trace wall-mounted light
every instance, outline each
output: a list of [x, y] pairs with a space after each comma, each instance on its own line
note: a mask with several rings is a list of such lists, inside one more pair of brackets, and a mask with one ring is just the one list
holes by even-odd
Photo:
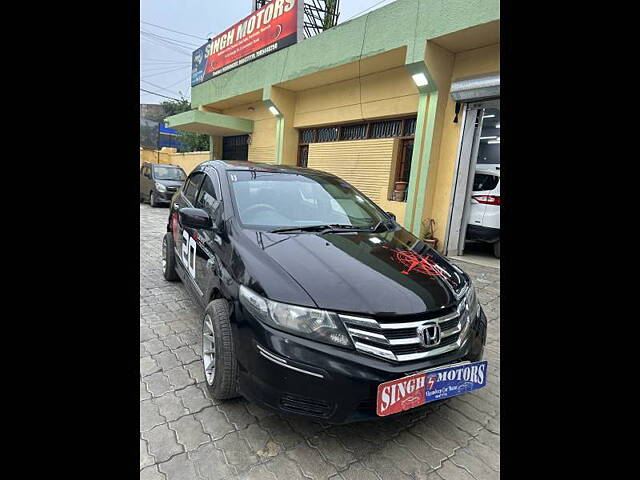
[[500, 144], [500, 140], [498, 137], [496, 140], [492, 140], [488, 141], [488, 144]]
[[412, 76], [412, 77], [417, 86], [419, 87], [428, 85], [428, 80], [425, 74], [423, 73], [418, 73], [413, 75]]
[[483, 115], [483, 119], [492, 118], [496, 117], [495, 116], [495, 114], [491, 114], [489, 115]]
[[480, 140], [489, 140], [496, 139], [499, 137], [495, 136], [486, 136], [484, 137], [480, 137]]
[[269, 111], [275, 116], [281, 115], [278, 109], [274, 106], [272, 105], [270, 106], [269, 107]]

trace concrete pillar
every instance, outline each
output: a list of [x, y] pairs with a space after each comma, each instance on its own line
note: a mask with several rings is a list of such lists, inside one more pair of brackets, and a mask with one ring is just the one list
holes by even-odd
[[209, 140], [210, 146], [209, 150], [210, 156], [210, 160], [222, 159], [222, 146], [223, 136], [209, 136]]
[[276, 163], [286, 165], [296, 165], [298, 152], [298, 132], [294, 126], [295, 105], [296, 97], [295, 92], [278, 87], [268, 87], [263, 90], [263, 102], [269, 107], [274, 107], [278, 110], [277, 119], [277, 124], [275, 133], [276, 137]]

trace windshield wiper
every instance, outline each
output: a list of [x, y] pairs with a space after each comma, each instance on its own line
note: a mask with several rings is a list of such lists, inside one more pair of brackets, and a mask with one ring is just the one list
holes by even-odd
[[362, 231], [368, 231], [368, 229], [364, 229], [358, 226], [344, 224], [326, 224], [322, 225], [312, 225], [308, 226], [292, 227], [277, 229], [270, 231], [270, 233], [302, 232], [308, 231], [312, 232], [317, 231], [322, 234], [324, 233], [346, 231], [353, 231], [357, 230]]
[[299, 231], [303, 232], [306, 231], [319, 231], [324, 230], [331, 227], [330, 225], [314, 225], [306, 226], [290, 227], [272, 230], [271, 229], [270, 233], [281, 233]]

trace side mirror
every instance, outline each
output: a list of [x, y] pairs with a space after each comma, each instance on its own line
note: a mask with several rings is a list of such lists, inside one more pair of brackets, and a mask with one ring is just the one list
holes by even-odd
[[185, 227], [199, 229], [209, 229], [213, 228], [213, 223], [208, 213], [204, 209], [188, 208], [183, 208], [179, 210], [179, 219], [181, 224]]
[[396, 217], [394, 213], [390, 212], [386, 212], [386, 213], [389, 217], [390, 218], [394, 221], [396, 221]]

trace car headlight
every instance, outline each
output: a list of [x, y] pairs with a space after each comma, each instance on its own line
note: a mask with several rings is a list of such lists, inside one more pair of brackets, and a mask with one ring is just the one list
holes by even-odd
[[337, 314], [331, 312], [286, 304], [267, 299], [257, 294], [245, 286], [240, 286], [239, 298], [243, 306], [255, 317], [259, 320], [274, 328], [313, 340], [345, 347], [352, 347], [351, 341]]
[[155, 184], [157, 192], [166, 192], [167, 190], [165, 185], [158, 183]]

